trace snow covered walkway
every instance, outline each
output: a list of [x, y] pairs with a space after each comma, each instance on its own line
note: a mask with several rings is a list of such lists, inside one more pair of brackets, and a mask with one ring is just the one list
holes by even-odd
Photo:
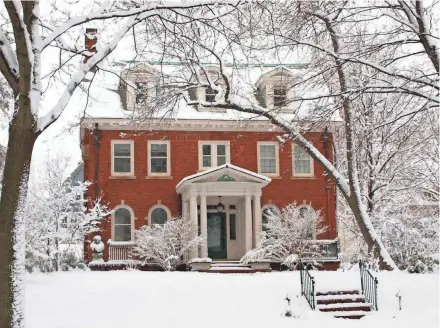
[[[413, 275], [397, 272], [393, 273], [387, 272], [379, 273], [379, 311], [359, 320], [334, 319], [330, 314], [311, 311], [304, 298], [300, 296], [300, 281], [299, 272], [286, 272], [243, 274], [223, 274], [184, 272], [161, 272], [112, 271], [108, 272], [72, 272], [48, 274], [31, 274], [27, 276], [26, 301], [27, 328], [54, 328], [95, 327], [99, 328], [124, 327], [207, 327], [214, 328], [237, 327], [268, 327], [289, 328], [301, 325], [309, 327], [370, 327], [380, 325], [380, 327], [439, 327], [439, 276], [435, 274], [429, 275]], [[333, 290], [341, 287], [359, 289], [359, 272], [312, 272], [319, 289]], [[289, 318], [282, 316], [287, 307], [285, 299], [287, 294], [291, 300], [291, 310], [296, 318]], [[398, 311], [398, 303], [395, 295], [399, 289], [402, 295], [403, 311]]]

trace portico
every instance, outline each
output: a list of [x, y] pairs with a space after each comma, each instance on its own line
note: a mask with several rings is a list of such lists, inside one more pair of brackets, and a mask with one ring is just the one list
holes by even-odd
[[209, 256], [220, 259], [238, 259], [254, 247], [262, 228], [261, 201], [262, 189], [271, 182], [270, 178], [230, 164], [225, 164], [215, 168], [192, 175], [185, 178], [176, 185], [176, 192], [182, 196], [182, 217], [190, 222], [191, 230], [195, 233], [200, 233], [203, 239], [202, 247], [191, 249], [189, 256], [191, 260], [198, 257], [205, 258]]

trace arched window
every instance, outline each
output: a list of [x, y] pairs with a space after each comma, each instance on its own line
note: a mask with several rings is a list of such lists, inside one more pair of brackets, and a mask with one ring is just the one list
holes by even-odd
[[170, 217], [170, 213], [169, 209], [165, 206], [161, 205], [154, 205], [150, 210], [149, 215], [149, 219], [150, 225], [155, 224], [165, 224]]
[[121, 242], [128, 241], [132, 241], [133, 237], [133, 230], [134, 214], [132, 209], [129, 206], [121, 205], [114, 210], [113, 215], [113, 241]]
[[310, 205], [304, 204], [299, 206], [298, 205], [299, 215], [302, 219], [310, 220], [310, 226], [308, 226], [310, 230], [308, 235], [308, 239], [316, 239], [316, 225], [317, 215], [315, 211]]
[[274, 205], [264, 205], [262, 209], [262, 231], [267, 232], [268, 230], [267, 223], [268, 225], [269, 217], [271, 214], [280, 215], [280, 210]]

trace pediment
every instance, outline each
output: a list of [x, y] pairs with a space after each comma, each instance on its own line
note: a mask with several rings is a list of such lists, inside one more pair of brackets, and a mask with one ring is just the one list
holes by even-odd
[[233, 184], [242, 182], [243, 183], [251, 183], [267, 185], [271, 180], [271, 179], [267, 177], [251, 171], [238, 167], [231, 164], [224, 164], [224, 165], [205, 171], [189, 176], [183, 179], [175, 188], [178, 189], [188, 184], [215, 183], [227, 184], [229, 183]]

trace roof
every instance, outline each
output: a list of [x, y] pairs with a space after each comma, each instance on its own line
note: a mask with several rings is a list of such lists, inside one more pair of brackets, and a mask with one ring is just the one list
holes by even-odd
[[[84, 89], [88, 91], [88, 95], [84, 92], [76, 96], [77, 101], [73, 101], [74, 105], [80, 108], [86, 108], [85, 113], [87, 118], [107, 118], [130, 119], [133, 115], [132, 111], [125, 110], [119, 87], [121, 72], [128, 70], [154, 70], [161, 74], [172, 76], [185, 74], [182, 64], [175, 62], [156, 64], [136, 63], [134, 67], [115, 68], [106, 71], [100, 70], [94, 76], [89, 73], [89, 80], [83, 83]], [[231, 97], [235, 103], [246, 106], [258, 104], [255, 93], [258, 82], [262, 76], [269, 75], [280, 70], [286, 71], [293, 76], [299, 76], [305, 64], [288, 64], [284, 66], [269, 64], [265, 65], [251, 65], [239, 67], [226, 67], [225, 72], [229, 75], [231, 86]], [[268, 120], [264, 117], [231, 109], [218, 111], [207, 108], [199, 109], [192, 105], [188, 105], [182, 97], [172, 110], [165, 108], [152, 114], [150, 118], [163, 118], [177, 120], [181, 119], [208, 120], [230, 120], [228, 121]], [[301, 108], [295, 109], [290, 112], [281, 112], [277, 115], [288, 121], [310, 119], [313, 108], [303, 104]], [[330, 117], [330, 121], [340, 121], [339, 116]], [[295, 90], [295, 95], [303, 93], [299, 90]], [[93, 85], [89, 84], [93, 76]], [[81, 105], [77, 104], [81, 99]], [[308, 95], [313, 94], [308, 91]]]

